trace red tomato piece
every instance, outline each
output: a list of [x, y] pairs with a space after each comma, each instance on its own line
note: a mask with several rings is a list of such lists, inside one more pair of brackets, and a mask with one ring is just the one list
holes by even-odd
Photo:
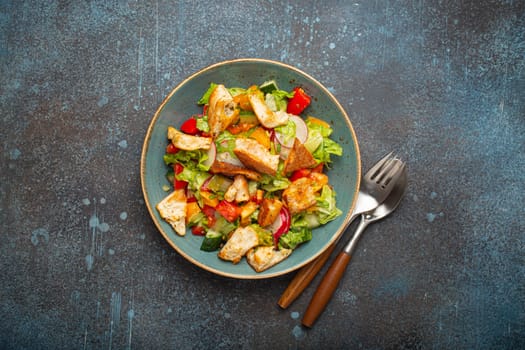
[[194, 194], [190, 189], [186, 188], [186, 202], [188, 203], [197, 202], [197, 199]]
[[174, 182], [174, 189], [177, 190], [182, 189], [186, 189], [188, 182], [180, 180], [175, 179]]
[[[178, 180], [175, 175], [174, 184], [174, 188], [175, 190], [182, 189], [186, 189], [188, 182], [182, 180]], [[184, 167], [180, 164], [179, 163], [175, 163], [174, 166], [174, 171], [176, 175], [180, 174], [184, 169]]]
[[169, 143], [166, 148], [166, 153], [171, 154], [175, 154], [180, 150], [174, 145], [172, 144], [174, 143]]
[[197, 120], [193, 117], [188, 119], [182, 124], [181, 129], [181, 131], [187, 134], [192, 135], [197, 135], [195, 134], [199, 133], [199, 129], [197, 127]]
[[289, 179], [293, 182], [301, 178], [306, 177], [311, 173], [311, 170], [306, 168], [302, 168], [304, 169], [300, 169], [293, 172]]
[[240, 215], [241, 210], [240, 209], [235, 203], [229, 202], [225, 200], [221, 200], [223, 201], [220, 201], [216, 208], [217, 212], [227, 220], [227, 221], [232, 222], [236, 220]]
[[202, 212], [206, 215], [208, 223], [208, 227], [212, 227], [216, 220], [215, 215], [216, 211], [215, 208], [212, 207], [207, 205], [204, 205], [203, 209], [202, 207]]
[[323, 163], [319, 163], [318, 165], [311, 169], [311, 172], [322, 173], [323, 173], [323, 168], [324, 164]]
[[204, 227], [202, 226], [194, 226], [191, 228], [192, 234], [196, 235], [203, 236], [206, 234], [206, 231]]
[[175, 174], [180, 174], [184, 169], [183, 165], [179, 163], [174, 163], [174, 170]]
[[311, 99], [301, 87], [295, 87], [294, 90], [294, 95], [289, 101], [287, 107], [287, 112], [295, 115], [299, 115], [304, 109], [310, 105]]

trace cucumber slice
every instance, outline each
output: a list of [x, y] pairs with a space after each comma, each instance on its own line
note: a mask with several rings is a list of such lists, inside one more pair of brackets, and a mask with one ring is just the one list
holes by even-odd
[[277, 82], [276, 84], [275, 80], [269, 80], [271, 81], [267, 81], [260, 85], [259, 88], [262, 92], [266, 94], [278, 89]]
[[211, 252], [216, 250], [219, 248], [222, 241], [222, 234], [216, 231], [212, 230], [208, 230], [201, 244], [200, 250]]
[[212, 191], [216, 193], [219, 192], [226, 192], [231, 185], [232, 185], [233, 181], [225, 176], [218, 174], [216, 174], [212, 176], [210, 180], [207, 184], [207, 188]]

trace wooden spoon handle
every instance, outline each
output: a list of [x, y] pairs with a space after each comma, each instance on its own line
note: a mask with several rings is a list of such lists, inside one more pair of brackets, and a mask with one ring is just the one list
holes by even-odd
[[281, 308], [286, 309], [303, 291], [311, 282], [326, 262], [335, 248], [336, 244], [333, 244], [314, 260], [299, 270], [279, 299], [278, 304]]
[[302, 324], [307, 327], [312, 327], [319, 316], [324, 310], [336, 289], [342, 277], [351, 258], [351, 256], [345, 252], [341, 252], [334, 261], [325, 275], [313, 296], [302, 320]]

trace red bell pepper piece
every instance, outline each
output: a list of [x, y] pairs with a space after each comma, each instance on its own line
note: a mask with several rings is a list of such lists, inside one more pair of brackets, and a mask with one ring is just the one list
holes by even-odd
[[219, 214], [224, 217], [227, 221], [232, 222], [234, 221], [240, 216], [241, 210], [235, 203], [229, 202], [225, 200], [221, 200], [215, 209], [216, 209]]
[[293, 89], [294, 95], [289, 101], [287, 107], [287, 113], [298, 115], [307, 107], [311, 104], [311, 99], [302, 88], [298, 87]]
[[199, 133], [199, 129], [197, 127], [197, 120], [193, 117], [188, 119], [182, 124], [181, 129], [181, 131], [187, 134], [192, 135], [197, 135], [195, 134]]

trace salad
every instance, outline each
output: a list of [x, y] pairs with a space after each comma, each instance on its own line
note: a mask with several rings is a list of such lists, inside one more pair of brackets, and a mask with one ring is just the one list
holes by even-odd
[[300, 245], [312, 239], [314, 229], [334, 219], [343, 213], [336, 207], [336, 195], [325, 172], [331, 166], [332, 156], [342, 156], [342, 147], [330, 137], [333, 128], [326, 121], [303, 113], [313, 100], [300, 86], [288, 91], [281, 90], [272, 79], [260, 85], [241, 88], [212, 83], [196, 103], [204, 107], [202, 114], [191, 116], [177, 128], [169, 126], [167, 132], [168, 143], [163, 160], [169, 169], [166, 175], [173, 187], [165, 188], [171, 193], [155, 206], [161, 217], [170, 224], [178, 235], [184, 236], [189, 228], [192, 234], [202, 236], [201, 251], [217, 252], [219, 258], [237, 264], [244, 258], [255, 271], [261, 272], [284, 260]]

